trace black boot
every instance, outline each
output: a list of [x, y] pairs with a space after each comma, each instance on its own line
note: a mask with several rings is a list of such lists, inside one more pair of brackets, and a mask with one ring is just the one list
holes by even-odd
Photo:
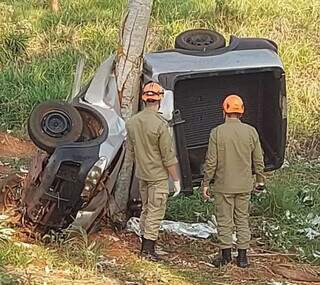
[[231, 248], [227, 248], [229, 249], [222, 249], [220, 254], [212, 262], [215, 267], [219, 267], [224, 266], [231, 262], [232, 258], [231, 257]]
[[248, 267], [249, 265], [247, 255], [247, 250], [245, 249], [238, 249], [237, 264], [239, 267], [244, 268]]
[[155, 241], [142, 238], [142, 244], [141, 253], [141, 257], [143, 257], [151, 261], [155, 261], [155, 262], [160, 260], [160, 258], [155, 252]]
[[144, 246], [144, 240], [145, 240], [143, 236], [141, 236], [141, 243], [140, 256], [142, 254]]

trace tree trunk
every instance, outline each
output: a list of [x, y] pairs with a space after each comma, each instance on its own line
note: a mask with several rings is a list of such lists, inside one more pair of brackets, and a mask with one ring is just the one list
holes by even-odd
[[60, 8], [59, 0], [51, 0], [50, 3], [50, 7], [53, 12], [57, 12], [61, 9]]
[[[140, 87], [140, 80], [143, 63], [143, 54], [152, 8], [153, 0], [128, 0], [128, 11], [124, 19], [120, 41], [117, 55], [115, 72], [117, 81], [117, 86], [119, 97], [121, 104], [121, 113], [126, 122], [138, 109], [138, 103]], [[133, 166], [133, 162], [126, 156], [122, 168], [119, 174], [114, 197], [114, 201], [110, 201], [110, 210], [113, 220], [119, 221], [123, 221], [126, 215], [127, 206], [129, 197], [129, 190]]]

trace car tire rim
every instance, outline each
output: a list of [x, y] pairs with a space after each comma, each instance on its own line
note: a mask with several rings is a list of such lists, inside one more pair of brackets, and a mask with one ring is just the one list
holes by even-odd
[[203, 46], [205, 47], [210, 45], [214, 43], [214, 39], [209, 35], [195, 35], [188, 37], [185, 41], [189, 44], [200, 47]]
[[45, 133], [51, 137], [60, 138], [64, 136], [67, 133], [71, 131], [71, 120], [68, 115], [62, 112], [57, 111], [53, 111], [46, 114], [42, 120], [42, 129]]

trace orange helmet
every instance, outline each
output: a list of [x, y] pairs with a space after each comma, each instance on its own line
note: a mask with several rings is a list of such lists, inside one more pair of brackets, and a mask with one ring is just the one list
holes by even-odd
[[239, 96], [235, 95], [230, 95], [224, 100], [223, 105], [223, 109], [225, 113], [236, 113], [243, 114], [244, 112], [244, 105], [242, 100]]
[[156, 101], [160, 101], [163, 97], [164, 91], [160, 84], [159, 84], [155, 82], [151, 82], [144, 85], [143, 90], [142, 100], [145, 101], [152, 100]]

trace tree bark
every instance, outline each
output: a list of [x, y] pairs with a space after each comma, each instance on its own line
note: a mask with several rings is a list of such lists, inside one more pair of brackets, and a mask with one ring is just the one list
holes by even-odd
[[57, 12], [61, 9], [60, 8], [59, 0], [51, 0], [50, 3], [50, 7], [53, 12]]
[[[124, 120], [127, 121], [138, 110], [138, 106], [140, 86], [140, 81], [143, 64], [143, 54], [152, 8], [153, 0], [128, 0], [128, 11], [124, 19], [120, 38], [120, 42], [117, 54], [115, 72], [116, 76], [118, 93], [121, 104], [121, 113]], [[110, 201], [109, 208], [113, 220], [122, 221], [125, 219], [128, 204], [131, 176], [132, 176], [133, 162], [126, 156], [121, 170], [119, 174], [113, 201]]]

